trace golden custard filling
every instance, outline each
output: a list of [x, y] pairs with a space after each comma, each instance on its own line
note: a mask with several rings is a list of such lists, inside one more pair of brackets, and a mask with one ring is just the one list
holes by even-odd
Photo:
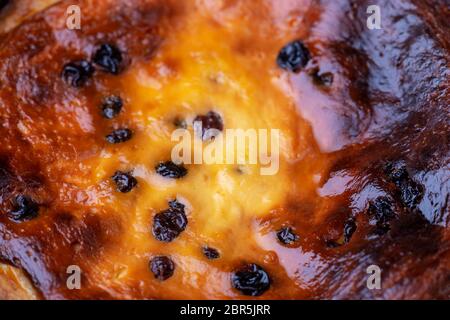
[[[231, 27], [219, 24], [207, 16], [188, 15], [182, 25], [183, 32], [176, 32], [166, 38], [156, 54], [151, 60], [137, 63], [124, 72], [119, 82], [121, 96], [124, 101], [124, 108], [111, 126], [132, 128], [133, 138], [123, 144], [106, 146], [99, 155], [82, 161], [84, 170], [91, 173], [82, 184], [75, 183], [79, 188], [97, 189], [92, 196], [127, 223], [126, 230], [121, 230], [120, 243], [98, 266], [108, 281], [103, 285], [111, 291], [125, 283], [134, 288], [139, 283], [147, 283], [141, 278], [149, 272], [147, 262], [155, 253], [170, 256], [177, 268], [170, 282], [158, 283], [150, 280], [163, 299], [172, 297], [178, 292], [180, 298], [191, 298], [239, 296], [231, 287], [229, 266], [237, 262], [273, 259], [273, 253], [261, 251], [258, 239], [266, 232], [257, 229], [261, 220], [289, 199], [289, 190], [300, 187], [306, 193], [314, 191], [315, 185], [311, 173], [302, 175], [301, 186], [295, 180], [296, 164], [306, 150], [299, 145], [299, 132], [308, 130], [306, 124], [299, 123], [295, 106], [283, 92], [280, 74], [272, 55], [261, 55], [251, 48], [240, 48], [239, 40], [234, 43], [222, 42], [218, 39], [232, 39], [240, 27], [230, 20]], [[171, 152], [178, 141], [173, 141], [172, 134], [177, 128], [177, 121], [183, 121], [192, 134], [192, 138], [200, 140], [193, 132], [193, 122], [197, 116], [206, 114], [211, 111], [219, 112], [225, 128], [280, 130], [279, 169], [272, 175], [261, 175], [260, 164], [249, 164], [248, 143], [243, 164], [186, 164], [188, 174], [179, 180], [165, 178], [155, 172], [154, 168], [161, 161], [170, 160]], [[188, 223], [186, 230], [175, 241], [163, 245], [150, 234], [152, 216], [168, 207], [168, 201], [178, 199], [186, 206]], [[126, 194], [119, 194], [111, 178], [116, 170], [131, 172], [138, 182], [137, 188]], [[209, 262], [201, 251], [206, 245], [220, 251], [220, 261]], [[185, 293], [179, 293], [179, 283], [185, 284], [186, 288], [202, 288], [202, 293], [197, 296], [192, 290], [186, 289]], [[236, 54], [236, 50], [248, 50], [243, 57]], [[122, 261], [117, 265], [109, 261]], [[77, 172], [73, 179], [80, 179]], [[263, 67], [272, 64], [273, 68]]]

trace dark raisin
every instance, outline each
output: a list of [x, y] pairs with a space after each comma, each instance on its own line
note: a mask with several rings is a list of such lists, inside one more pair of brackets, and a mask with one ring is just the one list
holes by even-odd
[[108, 142], [112, 144], [122, 143], [127, 141], [131, 139], [132, 137], [132, 132], [130, 129], [122, 128], [123, 129], [119, 129], [115, 130], [109, 134], [105, 137]]
[[223, 124], [222, 117], [217, 113], [213, 111], [209, 111], [206, 115], [201, 115], [197, 116], [194, 120], [194, 129], [195, 127], [195, 123], [197, 122], [201, 123], [202, 127], [201, 137], [200, 138], [205, 141], [213, 139], [217, 134], [211, 131], [210, 129], [214, 129], [219, 131], [223, 131]]
[[150, 262], [150, 269], [154, 275], [155, 278], [161, 281], [167, 280], [168, 278], [172, 277], [173, 274], [175, 269], [175, 265], [174, 263], [169, 257], [165, 256], [155, 256]]
[[176, 164], [171, 161], [165, 161], [167, 162], [162, 162], [160, 163], [155, 167], [156, 173], [164, 177], [169, 178], [178, 179], [184, 177], [187, 173], [187, 169], [181, 165]]
[[83, 60], [75, 61], [64, 65], [62, 73], [62, 78], [69, 84], [74, 87], [80, 87], [84, 85], [87, 81], [93, 74], [95, 70], [93, 66], [92, 66], [90, 62]]
[[216, 259], [218, 259], [220, 256], [220, 254], [218, 250], [217, 249], [206, 246], [204, 246], [203, 248], [202, 246], [202, 251], [205, 256], [206, 257], [211, 260]]
[[186, 228], [188, 221], [184, 211], [184, 205], [177, 203], [175, 206], [174, 202], [169, 202], [169, 209], [163, 211], [155, 215], [153, 221], [152, 233], [157, 240], [164, 242], [171, 242], [181, 234]]
[[369, 215], [375, 217], [376, 221], [385, 222], [392, 220], [395, 216], [394, 210], [390, 200], [386, 197], [379, 197], [369, 203], [369, 207], [368, 211]]
[[130, 192], [137, 184], [138, 183], [136, 178], [134, 177], [129, 173], [124, 172], [120, 171], [116, 171], [114, 175], [113, 174], [112, 179], [115, 183], [119, 192], [126, 193]]
[[299, 239], [299, 237], [294, 231], [291, 227], [284, 227], [277, 232], [277, 237], [280, 242], [284, 244], [289, 245], [295, 242]]
[[290, 43], [283, 47], [279, 53], [277, 58], [277, 62], [278, 66], [284, 69], [289, 71], [296, 72], [300, 71], [300, 69], [305, 67], [310, 59], [310, 55], [309, 51], [303, 43], [303, 42], [298, 40]]
[[123, 102], [121, 98], [118, 96], [110, 96], [106, 98], [105, 98], [101, 106], [103, 118], [112, 119], [117, 116], [120, 112], [123, 106]]
[[265, 291], [269, 289], [270, 285], [270, 279], [268, 274], [263, 268], [256, 264], [249, 264], [242, 267], [238, 270], [233, 273], [232, 278], [232, 283], [233, 287], [241, 292], [245, 295], [252, 296], [258, 296], [262, 295]]
[[419, 203], [423, 196], [423, 188], [422, 186], [411, 179], [410, 179], [403, 183], [399, 186], [400, 192], [400, 196], [401, 200], [405, 206], [411, 209], [416, 205]]
[[409, 175], [404, 162], [400, 161], [395, 163], [389, 163], [385, 166], [384, 170], [390, 182], [394, 183], [397, 187], [399, 191], [400, 197], [403, 204], [409, 208], [413, 208], [423, 197], [423, 187], [412, 179]]
[[369, 205], [368, 212], [369, 216], [374, 217], [376, 224], [376, 234], [383, 234], [390, 230], [389, 221], [395, 218], [395, 213], [392, 205], [390, 200], [386, 197], [380, 197], [370, 202]]
[[117, 75], [120, 71], [121, 64], [123, 60], [122, 55], [119, 49], [113, 45], [109, 44], [102, 44], [99, 49], [95, 52], [92, 60], [96, 64], [101, 67], [105, 71]]
[[386, 164], [384, 169], [385, 173], [390, 181], [394, 183], [398, 186], [406, 180], [409, 176], [404, 163], [402, 162], [391, 162]]
[[11, 219], [18, 221], [23, 221], [30, 220], [38, 216], [39, 208], [38, 204], [28, 197], [23, 195], [18, 195], [15, 199], [15, 201], [13, 209], [10, 213]]
[[354, 219], [352, 218], [348, 220], [347, 221], [344, 226], [344, 242], [347, 243], [349, 242], [357, 227]]

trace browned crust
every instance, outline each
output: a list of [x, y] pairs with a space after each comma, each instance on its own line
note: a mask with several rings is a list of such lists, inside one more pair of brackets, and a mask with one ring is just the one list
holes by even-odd
[[[301, 248], [315, 253], [310, 263], [315, 268], [313, 277], [300, 289], [280, 288], [264, 297], [270, 298], [389, 299], [450, 299], [450, 212], [448, 202], [449, 192], [450, 136], [448, 107], [450, 100], [449, 45], [444, 24], [449, 15], [444, 1], [401, 1], [391, 3], [384, 0], [388, 32], [378, 37], [363, 28], [364, 14], [348, 3], [337, 4], [331, 1], [311, 6], [308, 34], [300, 34], [309, 40], [318, 65], [326, 65], [334, 74], [340, 89], [325, 97], [323, 91], [305, 92], [306, 82], [304, 75], [291, 75], [289, 84], [298, 94], [297, 106], [311, 123], [311, 129], [318, 137], [323, 126], [329, 127], [331, 133], [317, 143], [327, 151], [332, 166], [322, 178], [322, 190], [340, 176], [352, 176], [354, 183], [345, 186], [336, 194], [330, 193], [320, 199], [315, 194], [310, 203], [299, 203], [294, 196], [265, 220], [275, 223], [289, 215], [308, 242]], [[29, 19], [5, 36], [0, 44], [0, 102], [2, 127], [0, 133], [0, 257], [25, 271], [44, 298], [59, 299], [159, 298], [162, 294], [155, 290], [125, 285], [114, 291], [104, 287], [101, 271], [96, 269], [100, 258], [113, 254], [121, 242], [127, 223], [113, 208], [80, 203], [70, 187], [63, 187], [59, 180], [67, 170], [78, 173], [83, 180], [83, 170], [76, 166], [59, 168], [49, 176], [46, 170], [57, 158], [73, 159], [101, 151], [106, 125], [96, 124], [93, 130], [84, 130], [71, 118], [75, 112], [67, 106], [67, 116], [45, 106], [65, 106], [74, 99], [81, 99], [89, 113], [98, 117], [94, 101], [98, 88], [121, 88], [116, 82], [106, 77], [93, 80], [90, 85], [78, 91], [68, 89], [60, 76], [61, 66], [74, 59], [91, 56], [98, 42], [114, 42], [127, 53], [127, 63], [151, 59], [170, 31], [177, 30], [177, 22], [184, 9], [175, 1], [105, 0], [101, 1], [81, 1], [86, 27], [80, 33], [64, 30], [65, 6], [75, 1], [66, 1]], [[14, 195], [25, 191], [39, 201], [46, 213], [39, 219], [21, 226], [7, 217]], [[396, 215], [390, 225], [391, 231], [383, 236], [374, 235], [374, 226], [367, 212], [370, 201], [380, 195], [388, 197], [396, 207]], [[421, 191], [420, 203], [407, 203], [401, 196], [402, 189], [386, 177], [385, 168], [387, 162], [404, 164], [412, 182], [418, 184]], [[2, 267], [7, 277], [0, 277], [0, 298], [36, 298], [22, 273], [8, 267]], [[337, 238], [350, 215], [355, 217], [359, 228], [349, 244], [330, 250], [323, 241]], [[371, 263], [382, 267], [384, 291], [368, 291], [361, 275]], [[76, 263], [86, 270], [82, 291], [70, 291], [65, 286], [66, 266]], [[31, 118], [35, 130], [24, 140], [16, 125], [25, 115]], [[283, 268], [275, 262], [272, 267], [277, 277], [293, 286], [296, 279], [288, 279]], [[312, 115], [316, 112], [325, 119], [320, 127]], [[299, 266], [297, 275], [307, 277], [303, 272], [305, 265]], [[334, 15], [337, 29], [325, 14]], [[397, 22], [412, 12], [411, 20]], [[368, 1], [358, 1], [361, 7], [368, 5]], [[54, 128], [61, 122], [67, 125], [63, 128]], [[201, 287], [195, 293], [204, 298]], [[313, 12], [324, 13], [320, 19]], [[436, 6], [444, 9], [436, 12]]]

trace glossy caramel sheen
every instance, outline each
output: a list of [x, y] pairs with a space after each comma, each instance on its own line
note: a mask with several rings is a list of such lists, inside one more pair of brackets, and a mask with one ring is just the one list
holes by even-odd
[[[232, 288], [231, 273], [245, 263], [257, 263], [269, 273], [272, 287], [259, 298], [270, 299], [364, 298], [450, 298], [449, 125], [449, 72], [448, 9], [443, 1], [384, 1], [383, 30], [367, 30], [365, 11], [370, 1], [247, 0], [102, 0], [62, 1], [27, 19], [0, 37], [0, 259], [27, 272], [41, 298], [194, 299], [233, 299], [248, 298]], [[260, 176], [259, 165], [186, 165], [189, 174], [176, 181], [155, 174], [155, 165], [170, 158], [175, 118], [188, 122], [212, 109], [222, 115], [225, 129], [280, 129], [280, 170], [275, 176]], [[83, 88], [73, 88], [60, 78], [63, 65], [77, 59], [90, 59], [101, 43], [113, 43], [123, 52], [125, 69], [117, 76], [97, 70]], [[186, 205], [187, 229], [171, 243], [158, 242], [150, 232], [154, 215], [168, 208], [168, 201], [176, 198]], [[301, 38], [311, 51], [312, 61], [297, 74], [283, 70], [275, 63], [279, 51], [286, 43]], [[409, 175], [409, 183], [415, 183], [422, 192], [413, 206], [402, 200], [399, 188], [386, 177], [385, 163], [403, 163]], [[370, 202], [381, 196], [389, 197], [396, 212], [387, 234], [376, 234], [369, 212]], [[12, 221], [8, 215], [17, 194], [27, 194], [40, 204], [39, 217], [25, 222]], [[175, 262], [175, 274], [165, 282], [155, 279], [148, 266], [151, 257], [166, 254]], [[101, 117], [100, 102], [109, 95], [120, 95], [125, 103], [119, 116], [111, 120]], [[110, 177], [118, 170], [132, 172], [139, 184], [130, 193], [118, 193]], [[65, 23], [67, 5], [78, 3], [82, 11], [82, 30], [67, 30]], [[375, 263], [383, 270], [383, 290], [368, 290], [366, 268]], [[71, 265], [79, 265], [82, 271], [82, 290], [67, 290], [67, 267]], [[109, 145], [104, 137], [115, 129], [127, 127], [133, 131], [133, 139], [120, 144]], [[278, 241], [276, 231], [290, 225], [300, 238], [289, 246]], [[356, 222], [356, 232], [344, 243], [344, 225], [352, 217]], [[201, 253], [203, 245], [218, 249], [221, 258], [210, 261]], [[317, 74], [333, 73], [333, 83], [328, 87], [317, 82]]]

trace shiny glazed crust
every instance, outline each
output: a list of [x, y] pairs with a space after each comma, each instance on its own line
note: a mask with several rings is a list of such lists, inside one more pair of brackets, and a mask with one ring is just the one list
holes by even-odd
[[[31, 1], [21, 7], [6, 7], [0, 29], [0, 260], [0, 298], [9, 299], [249, 299], [233, 286], [233, 274], [249, 262], [261, 266], [270, 277], [270, 288], [254, 299], [450, 299], [450, 218], [449, 201], [450, 132], [449, 99], [450, 64], [448, 32], [449, 8], [445, 0], [378, 0], [383, 10], [382, 30], [368, 30], [366, 8], [374, 1], [242, 0], [73, 0], [67, 1]], [[211, 111], [219, 113], [225, 128], [280, 129], [280, 169], [275, 176], [260, 175], [260, 165], [186, 165], [187, 175], [179, 179], [162, 178], [155, 170], [158, 163], [170, 160], [172, 147], [171, 134], [181, 118], [190, 130], [194, 119]], [[97, 68], [82, 86], [73, 87], [61, 76], [65, 65], [74, 61], [91, 61], [102, 44], [114, 44], [124, 57], [117, 75]], [[187, 226], [172, 242], [158, 241], [152, 232], [155, 216], [165, 211], [174, 198], [185, 206]], [[303, 69], [293, 73], [276, 65], [280, 49], [293, 40], [302, 40], [312, 56]], [[18, 195], [26, 195], [39, 205], [38, 216], [22, 222], [11, 218]], [[168, 256], [174, 264], [173, 276], [163, 281], [155, 277], [149, 264], [157, 256]], [[119, 170], [132, 173], [138, 184], [128, 193], [120, 193], [111, 177]], [[114, 119], [102, 118], [101, 107], [107, 97], [121, 96], [124, 107]], [[82, 11], [82, 30], [69, 30], [66, 26], [66, 8], [77, 3]], [[382, 272], [382, 290], [369, 290], [366, 285], [368, 266], [378, 265]], [[82, 269], [81, 290], [70, 290], [66, 285], [68, 267], [77, 264]], [[105, 137], [118, 128], [130, 128], [132, 139], [112, 145]], [[289, 227], [299, 237], [288, 245], [279, 240], [278, 232]], [[206, 246], [219, 250], [219, 259], [208, 259], [201, 250]]]

